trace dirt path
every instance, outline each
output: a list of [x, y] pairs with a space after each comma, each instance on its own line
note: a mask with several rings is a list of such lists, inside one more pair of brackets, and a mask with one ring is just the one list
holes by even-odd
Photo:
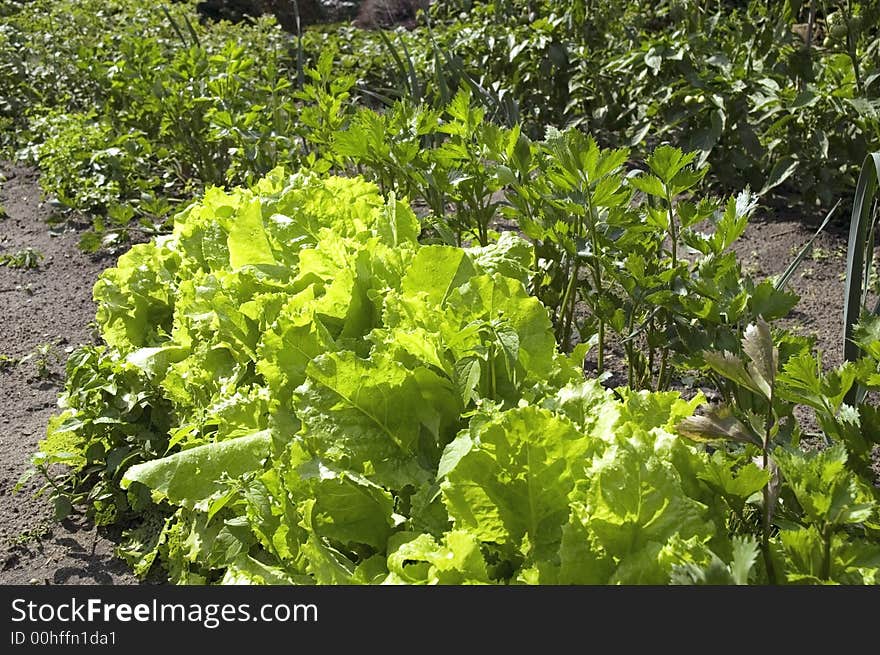
[[[790, 280], [788, 289], [800, 295], [800, 301], [786, 318], [776, 324], [797, 334], [817, 336], [816, 348], [823, 354], [823, 362], [826, 367], [837, 367], [843, 360], [843, 323], [844, 277], [846, 262], [847, 236], [843, 224], [835, 222], [820, 235], [798, 270]], [[801, 218], [771, 218], [766, 210], [759, 211], [743, 236], [734, 246], [745, 271], [758, 280], [784, 271], [818, 227], [818, 223], [804, 223]]]
[[[37, 268], [24, 270], [0, 266], [0, 584], [29, 583], [37, 584], [136, 583], [127, 566], [113, 556], [114, 536], [80, 521], [53, 522], [51, 509], [44, 498], [35, 498], [36, 481], [17, 493], [12, 492], [56, 407], [55, 401], [62, 384], [65, 351], [95, 338], [90, 327], [95, 311], [90, 292], [100, 270], [114, 264], [114, 258], [93, 259], [78, 251], [75, 231], [52, 236], [45, 221], [51, 212], [42, 202], [35, 171], [7, 166], [0, 170], [8, 179], [0, 190], [0, 199], [9, 217], [0, 220], [0, 255], [31, 248], [45, 256]], [[811, 254], [791, 282], [791, 288], [801, 295], [801, 302], [789, 318], [779, 323], [801, 333], [816, 335], [827, 366], [840, 363], [843, 289], [846, 238], [839, 228], [820, 236]], [[772, 218], [769, 209], [760, 211], [736, 247], [745, 269], [758, 279], [783, 271], [816, 227], [798, 216], [788, 219]], [[48, 351], [48, 358], [38, 355], [41, 347]], [[47, 360], [41, 372], [40, 359]], [[26, 362], [15, 362], [30, 355]]]
[[62, 385], [67, 350], [93, 340], [90, 324], [96, 314], [90, 291], [100, 271], [113, 263], [113, 259], [92, 260], [77, 249], [78, 234], [70, 232], [52, 236], [45, 221], [51, 212], [42, 202], [35, 172], [24, 168], [3, 166], [0, 171], [7, 179], [0, 190], [0, 200], [7, 216], [0, 219], [0, 255], [17, 253], [29, 248], [43, 256], [37, 268], [12, 268], [0, 265], [0, 584], [120, 584], [137, 582], [124, 563], [113, 556], [114, 543], [101, 531], [80, 520], [68, 520], [59, 525], [53, 521], [51, 507], [44, 498], [33, 496], [39, 485], [35, 480], [18, 493], [13, 490], [20, 476], [29, 468], [29, 457], [44, 434], [47, 421], [56, 409], [56, 397]]

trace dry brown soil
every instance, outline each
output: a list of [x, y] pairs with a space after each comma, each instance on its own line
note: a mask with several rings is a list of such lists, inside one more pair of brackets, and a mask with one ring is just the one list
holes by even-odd
[[90, 291], [100, 271], [114, 263], [113, 258], [91, 258], [77, 249], [79, 235], [73, 230], [58, 232], [49, 230], [50, 207], [43, 203], [35, 172], [26, 168], [6, 166], [0, 172], [7, 179], [0, 190], [0, 202], [7, 216], [0, 220], [0, 255], [15, 253], [30, 247], [44, 256], [37, 268], [21, 269], [0, 266], [0, 449], [0, 584], [120, 584], [137, 582], [124, 562], [114, 557], [114, 536], [76, 517], [56, 524], [50, 503], [43, 497], [34, 497], [40, 485], [35, 479], [16, 492], [16, 483], [29, 466], [30, 457], [45, 432], [47, 421], [56, 409], [56, 397], [63, 384], [65, 351], [94, 340], [91, 324], [96, 314]]

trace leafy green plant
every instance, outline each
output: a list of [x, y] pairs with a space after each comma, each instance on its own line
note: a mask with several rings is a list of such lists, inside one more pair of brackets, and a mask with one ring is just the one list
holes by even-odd
[[[863, 577], [880, 553], [871, 542], [878, 499], [869, 462], [877, 410], [867, 404], [853, 409], [842, 402], [857, 375], [850, 363], [827, 375], [821, 372], [820, 362], [800, 344], [784, 339], [777, 348], [768, 325], [761, 320], [747, 329], [742, 344], [745, 361], [730, 353], [706, 353], [706, 360], [716, 372], [737, 384], [741, 392], [734, 404], [683, 420], [678, 426], [679, 432], [688, 438], [725, 444], [713, 457], [715, 485], [739, 517], [739, 523], [760, 531], [760, 545], [770, 582], [863, 584], [873, 577]], [[802, 435], [794, 420], [793, 407], [801, 403], [815, 410], [828, 447], [810, 454], [796, 447]], [[749, 520], [746, 510], [749, 504], [760, 510], [760, 521]], [[750, 496], [760, 490], [760, 497]]]
[[[874, 94], [858, 80], [864, 77], [863, 69], [877, 70], [878, 30], [863, 27], [876, 24], [877, 10], [875, 3], [862, 3], [858, 29], [845, 39], [845, 47], [807, 47], [790, 28], [808, 8], [781, 3], [748, 2], [736, 9], [722, 3], [710, 8], [700, 3], [676, 3], [675, 7], [636, 1], [612, 3], [606, 7], [571, 2], [563, 12], [545, 3], [510, 2], [503, 10], [478, 2], [467, 19], [441, 8], [434, 12], [452, 28], [447, 49], [456, 50], [474, 66], [468, 70], [487, 87], [495, 82], [527, 109], [521, 117], [531, 137], [548, 125], [575, 125], [586, 129], [605, 145], [644, 147], [664, 138], [698, 154], [698, 164], [711, 163], [714, 181], [727, 191], [747, 184], [763, 195], [786, 184], [830, 206], [838, 192], [855, 184], [852, 162], [861, 160], [878, 137]], [[470, 24], [474, 15], [486, 15], [482, 26]]]
[[137, 497], [119, 490], [118, 483], [124, 470], [131, 464], [160, 456], [168, 445], [167, 429], [171, 406], [147, 389], [143, 376], [100, 348], [84, 347], [73, 352], [66, 364], [66, 393], [62, 400], [63, 412], [49, 422], [47, 439], [33, 461], [34, 467], [20, 480], [19, 485], [37, 473], [46, 481], [40, 493], [48, 493], [54, 504], [56, 517], [63, 518], [73, 512], [87, 511], [99, 526], [121, 521], [148, 504], [148, 496]]
[[[64, 412], [55, 420], [35, 462], [47, 473], [50, 462], [71, 464], [70, 478], [50, 480], [62, 509], [85, 503], [105, 522], [132, 511], [144, 514], [146, 498], [161, 500], [167, 520], [158, 524], [159, 536], [126, 549], [141, 573], [160, 560], [173, 580], [358, 582], [440, 580], [568, 579], [642, 576], [661, 581], [673, 562], [704, 556], [699, 546], [709, 536], [699, 503], [687, 498], [676, 477], [659, 472], [665, 498], [674, 493], [693, 518], [689, 524], [667, 523], [653, 538], [704, 536], [669, 548], [669, 560], [616, 565], [637, 553], [612, 540], [595, 552], [596, 569], [568, 570], [557, 558], [571, 503], [604, 502], [575, 494], [586, 461], [578, 455], [606, 445], [595, 430], [610, 430], [615, 401], [595, 384], [580, 387], [577, 363], [557, 354], [547, 314], [522, 286], [531, 255], [515, 241], [472, 250], [417, 245], [418, 223], [405, 205], [380, 200], [375, 188], [355, 180], [288, 177], [277, 170], [253, 192], [214, 193], [179, 217], [171, 241], [134, 247], [98, 282], [99, 318], [108, 347], [82, 349], [71, 358]], [[469, 479], [488, 490], [517, 471], [521, 467], [528, 486], [510, 488], [510, 500], [477, 519], [463, 512]], [[554, 500], [501, 534], [491, 517], [521, 515], [521, 508], [544, 475], [556, 478]], [[523, 454], [488, 466], [476, 444], [495, 440]], [[538, 425], [546, 437], [544, 463], [520, 450]], [[182, 540], [194, 530], [208, 537], [200, 554], [185, 554]], [[689, 411], [688, 405], [669, 396], [656, 421]], [[588, 547], [587, 525], [572, 522], [573, 547]], [[558, 477], [558, 457], [565, 452], [571, 477]], [[593, 404], [607, 404], [604, 423], [595, 424]], [[442, 564], [446, 551], [460, 554], [462, 563]], [[633, 450], [629, 466], [650, 466]], [[640, 524], [658, 523], [653, 512], [639, 518]], [[211, 317], [192, 312], [198, 306], [211, 307]], [[546, 408], [516, 406], [528, 398]], [[410, 560], [432, 562], [436, 568], [409, 565]], [[221, 342], [236, 343], [235, 349], [217, 350]], [[360, 515], [359, 529], [344, 517]], [[620, 485], [616, 466], [606, 472]], [[411, 410], [390, 411], [392, 401]], [[129, 392], [109, 395], [109, 386]], [[108, 423], [110, 401], [116, 419]]]
[[[45, 343], [37, 346], [32, 354], [38, 377], [44, 379], [50, 377], [52, 365], [61, 361], [61, 357], [55, 349], [54, 345], [50, 343]], [[22, 360], [23, 361], [27, 360], [27, 357]]]
[[706, 415], [687, 418], [679, 424], [678, 428], [681, 433], [690, 438], [715, 440], [726, 439], [742, 444], [750, 444], [760, 447], [760, 459], [755, 463], [763, 473], [760, 541], [768, 577], [772, 583], [778, 582], [770, 547], [773, 516], [779, 493], [777, 475], [771, 466], [770, 456], [774, 440], [780, 438], [780, 433], [784, 428], [782, 417], [791, 415], [790, 407], [786, 406], [782, 410], [776, 395], [776, 375], [778, 367], [779, 353], [773, 342], [768, 324], [762, 320], [746, 329], [741, 348], [749, 361], [746, 366], [729, 353], [706, 353], [705, 358], [709, 366], [723, 376], [736, 382], [744, 392], [751, 392], [766, 408], [762, 415], [759, 404], [754, 402], [747, 425], [730, 414], [729, 410], [714, 411]]
[[76, 209], [97, 210], [121, 198], [129, 197], [141, 191], [141, 179], [147, 176], [142, 159], [150, 155], [149, 144], [137, 132], [116, 140], [112, 125], [99, 119], [94, 113], [78, 114], [57, 112], [35, 121], [35, 130], [41, 133], [41, 144], [34, 149], [34, 158], [43, 172], [41, 183], [48, 192], [53, 193], [62, 205]]
[[483, 247], [490, 243], [490, 226], [497, 213], [498, 202], [494, 196], [503, 186], [503, 181], [492, 171], [500, 153], [515, 145], [519, 130], [509, 131], [485, 121], [485, 109], [473, 105], [470, 91], [463, 87], [455, 96], [445, 111], [447, 119], [437, 131], [447, 135], [447, 139], [441, 143], [433, 154], [433, 160], [448, 172], [448, 196], [455, 208], [454, 214], [449, 218], [459, 246], [462, 236], [473, 238]]
[[[520, 143], [508, 152], [507, 164], [517, 172], [508, 197], [513, 207], [506, 214], [516, 218], [527, 235], [544, 243], [553, 262], [545, 269], [552, 277], [544, 279], [550, 286], [564, 289], [559, 300], [553, 303], [543, 289], [537, 293], [548, 304], [558, 307], [557, 335], [561, 343], [570, 343], [577, 301], [582, 298], [591, 309], [598, 331], [598, 369], [602, 373], [605, 342], [605, 328], [614, 300], [610, 294], [609, 263], [614, 260], [612, 226], [626, 210], [632, 194], [624, 187], [622, 167], [628, 156], [625, 150], [604, 151], [592, 139], [574, 130], [550, 135], [543, 150], [544, 159], [532, 176], [532, 154], [527, 145]], [[587, 291], [580, 288], [581, 273], [586, 270], [590, 283]], [[578, 327], [582, 341], [590, 330], [590, 326], [582, 325]]]
[[440, 218], [446, 215], [446, 195], [439, 191], [445, 187], [447, 171], [432, 168], [427, 156], [423, 149], [428, 139], [437, 134], [440, 120], [440, 113], [399, 101], [382, 113], [366, 108], [359, 109], [352, 117], [346, 128], [332, 135], [333, 151], [340, 161], [354, 166], [355, 171], [362, 173], [377, 184], [383, 193], [393, 192], [403, 197], [414, 198], [422, 192], [430, 199], [436, 197], [440, 199], [431, 205]]
[[[795, 295], [776, 288], [770, 280], [756, 283], [744, 275], [731, 247], [744, 231], [757, 202], [748, 190], [722, 204], [712, 198], [694, 199], [692, 195], [707, 168], [692, 165], [698, 154], [660, 145], [648, 160], [645, 174], [624, 171], [629, 151], [602, 149], [591, 139], [574, 130], [553, 134], [536, 148], [525, 142], [507, 152], [503, 176], [509, 185], [507, 216], [514, 219], [527, 236], [535, 240], [538, 256], [544, 262], [533, 282], [534, 293], [554, 312], [559, 342], [569, 345], [578, 301], [590, 309], [576, 324], [580, 342], [598, 336], [597, 368], [602, 374], [607, 330], [613, 333], [625, 350], [628, 385], [637, 388], [668, 389], [674, 367], [701, 369], [703, 363], [692, 354], [708, 348], [732, 348], [746, 323], [761, 314], [778, 318], [786, 314], [796, 302]], [[712, 234], [701, 232], [708, 226]]]
[[493, 240], [493, 222], [497, 217], [500, 202], [497, 196], [507, 181], [499, 173], [497, 167], [503, 153], [515, 147], [520, 133], [518, 128], [506, 129], [487, 121], [485, 109], [474, 105], [470, 90], [464, 86], [441, 111], [398, 101], [383, 113], [363, 108], [355, 114], [347, 128], [335, 136], [334, 152], [342, 161], [354, 164], [356, 172], [365, 174], [377, 182], [383, 192], [392, 191], [410, 199], [421, 198], [432, 211], [431, 224], [444, 242], [459, 246], [471, 240], [485, 247]]
[[31, 527], [25, 529], [8, 539], [7, 543], [16, 546], [26, 546], [34, 543], [38, 544], [48, 537], [52, 534], [52, 525], [51, 520], [45, 520]]
[[353, 111], [351, 103], [351, 93], [356, 81], [353, 75], [334, 72], [333, 68], [335, 52], [328, 49], [322, 51], [314, 68], [304, 68], [309, 81], [303, 82], [301, 90], [296, 92], [295, 97], [303, 103], [299, 110], [299, 121], [301, 128], [306, 133], [302, 137], [308, 152], [304, 165], [319, 172], [324, 172], [339, 163], [333, 156], [335, 139], [342, 133], [343, 127]]
[[[15, 69], [14, 90], [29, 101], [11, 120], [20, 129], [10, 145], [19, 149], [18, 156], [36, 162], [42, 170], [41, 183], [49, 196], [63, 206], [93, 215], [95, 233], [84, 237], [83, 246], [89, 250], [120, 245], [131, 231], [160, 229], [179, 200], [206, 185], [252, 180], [279, 164], [297, 161], [301, 133], [287, 78], [290, 62], [280, 31], [271, 19], [261, 19], [249, 26], [218, 25], [208, 28], [187, 17], [191, 6], [177, 5], [169, 9], [141, 6], [121, 0], [106, 8], [106, 3], [30, 3], [11, 14], [9, 56], [24, 60], [22, 70]], [[260, 52], [264, 66], [254, 67], [254, 59], [245, 55], [244, 43]], [[122, 224], [120, 216], [130, 213], [138, 225]]]
[[34, 269], [39, 267], [40, 261], [44, 259], [44, 255], [38, 251], [31, 248], [26, 248], [15, 252], [0, 254], [0, 266], [6, 266], [10, 268], [27, 269]]
[[[793, 192], [827, 204], [856, 181], [854, 166], [880, 139], [875, 92], [880, 53], [874, 3], [838, 7], [847, 34], [825, 46], [803, 44], [790, 29], [807, 9], [752, 1], [735, 10], [727, 4], [663, 3], [623, 0], [603, 6], [578, 1], [561, 8], [549, 2], [475, 3], [464, 13], [435, 5], [414, 31], [370, 32], [347, 26], [313, 26], [287, 39], [270, 16], [239, 25], [199, 23], [186, 2], [163, 9], [120, 0], [111, 2], [11, 3], [0, 41], [0, 120], [3, 144], [40, 164], [47, 193], [70, 207], [95, 214], [95, 236], [84, 239], [86, 248], [117, 247], [129, 236], [108, 212], [117, 205], [131, 205], [140, 230], [161, 229], [177, 203], [209, 185], [249, 184], [278, 165], [341, 171], [352, 162], [387, 188], [403, 186], [428, 202], [442, 241], [473, 238], [488, 244], [493, 201], [486, 198], [503, 187], [488, 170], [507, 147], [506, 132], [490, 133], [499, 124], [536, 139], [551, 125], [586, 129], [604, 146], [633, 148], [642, 157], [663, 139], [696, 153], [696, 165], [712, 164], [709, 181], [727, 192], [747, 185], [763, 194]], [[397, 97], [409, 105], [428, 104], [387, 118], [384, 129], [377, 129], [377, 117], [364, 112], [349, 124], [352, 103], [390, 106]], [[370, 137], [373, 158], [354, 137], [368, 128], [385, 134]], [[458, 88], [471, 94], [467, 108], [452, 101]], [[427, 112], [443, 111], [437, 134]], [[436, 157], [416, 156], [419, 148], [434, 146]], [[829, 3], [819, 14], [829, 16], [840, 3]]]
[[[120, 551], [141, 575], [159, 566], [173, 582], [661, 584], [878, 583], [877, 497], [870, 464], [880, 426], [867, 391], [880, 389], [878, 324], [866, 319], [848, 334], [851, 361], [826, 372], [808, 340], [769, 329], [797, 300], [785, 287], [807, 248], [778, 279], [752, 280], [732, 252], [758, 202], [749, 190], [721, 200], [706, 196], [706, 183], [829, 202], [855, 180], [853, 164], [880, 140], [874, 94], [880, 62], [874, 2], [840, 8], [846, 25], [826, 46], [792, 34], [800, 3], [590, 2], [435, 2], [423, 26], [390, 35], [324, 25], [287, 38], [269, 18], [240, 26], [199, 24], [190, 7], [37, 0], [3, 9], [0, 47], [0, 143], [39, 164], [45, 191], [64, 206], [93, 214], [94, 228], [81, 243], [88, 250], [123, 247], [132, 233], [172, 232], [132, 248], [102, 275], [94, 290], [102, 346], [78, 348], [68, 360], [65, 392], [34, 462], [60, 517], [85, 511], [99, 523], [132, 526]], [[695, 374], [720, 391], [726, 406], [691, 416], [704, 397], [685, 402], [673, 391], [676, 374]], [[826, 446], [814, 455], [797, 448], [809, 429], [795, 419], [798, 406], [813, 413]], [[610, 345], [623, 348], [628, 386], [606, 390]], [[29, 356], [47, 376], [56, 353], [47, 343]], [[866, 215], [873, 175], [858, 184], [857, 215]], [[585, 357], [595, 345], [599, 379], [584, 380]], [[861, 253], [873, 239], [865, 220], [853, 223]], [[850, 261], [850, 279], [871, 277], [866, 258]], [[202, 198], [167, 221], [193, 193]]]

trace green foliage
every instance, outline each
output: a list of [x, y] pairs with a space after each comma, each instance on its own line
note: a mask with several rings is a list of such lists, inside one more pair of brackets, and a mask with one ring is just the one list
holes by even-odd
[[[177, 583], [653, 584], [878, 583], [877, 496], [873, 468], [880, 414], [864, 392], [880, 389], [880, 327], [867, 317], [849, 335], [847, 364], [826, 371], [808, 340], [770, 329], [798, 300], [780, 280], [751, 280], [732, 253], [761, 197], [781, 193], [827, 203], [854, 182], [855, 165], [880, 139], [875, 88], [880, 64], [876, 3], [831, 3], [825, 43], [794, 35], [798, 3], [521, 2], [435, 2], [423, 26], [387, 34], [324, 25], [291, 40], [268, 18], [241, 25], [199, 23], [186, 2], [165, 9], [135, 3], [0, 2], [0, 146], [38, 165], [53, 206], [90, 213], [95, 229], [82, 238], [85, 250], [121, 246], [137, 230], [155, 238], [131, 248], [94, 285], [103, 346], [80, 348], [68, 360], [66, 388], [34, 462], [60, 517], [83, 510], [99, 524], [133, 525], [120, 552], [141, 576], [158, 567]], [[693, 415], [703, 396], [687, 402], [671, 391], [676, 374], [695, 373], [722, 393], [724, 404]], [[623, 347], [628, 386], [605, 390], [607, 345]], [[797, 406], [814, 413], [825, 448], [806, 455]], [[865, 193], [857, 197], [859, 249], [871, 242]], [[51, 374], [50, 346], [33, 354], [40, 376]], [[720, 200], [705, 195], [706, 184], [746, 190]], [[584, 380], [585, 356], [596, 346], [597, 379]], [[869, 264], [855, 262], [850, 277], [869, 278]], [[194, 193], [202, 199], [175, 214]]]
[[[847, 37], [805, 44], [793, 28], [806, 22], [807, 2], [793, 15], [787, 3], [721, 3], [709, 5], [695, 2], [656, 3], [633, 0], [602, 4], [575, 2], [561, 10], [555, 3], [514, 1], [505, 3], [476, 2], [465, 14], [436, 5], [433, 11], [449, 29], [448, 34], [434, 24], [443, 48], [473, 64], [466, 69], [482, 86], [516, 99], [528, 134], [539, 134], [546, 125], [583, 127], [607, 145], [644, 147], [665, 138], [686, 150], [699, 152], [697, 164], [711, 163], [715, 178], [727, 190], [748, 184], [764, 193], [787, 186], [829, 206], [840, 191], [854, 186], [856, 166], [878, 143], [876, 74], [880, 66], [880, 40], [876, 27], [880, 9], [875, 2], [859, 3], [856, 22], [848, 21]], [[829, 11], [843, 5], [838, 15], [850, 12], [850, 3], [826, 3]]]
[[332, 50], [325, 50], [305, 85], [295, 88], [296, 62], [291, 59], [287, 39], [269, 17], [249, 25], [201, 25], [193, 14], [193, 6], [178, 4], [169, 9], [120, 1], [111, 3], [37, 2], [15, 6], [0, 38], [0, 68], [10, 76], [0, 108], [10, 125], [3, 124], [3, 145], [42, 168], [41, 185], [60, 207], [92, 214], [95, 233], [85, 236], [82, 247], [90, 251], [128, 241], [133, 218], [139, 223], [132, 229], [152, 234], [160, 229], [182, 199], [210, 185], [248, 183], [281, 164], [319, 166], [302, 140], [307, 131], [317, 143], [328, 143], [348, 105], [347, 93], [355, 81], [354, 76], [329, 74]]
[[[412, 31], [366, 32], [347, 25], [310, 27], [293, 43], [268, 16], [242, 25], [200, 23], [187, 2], [165, 9], [121, 1], [4, 3], [7, 20], [0, 33], [0, 124], [3, 146], [39, 164], [45, 190], [63, 206], [93, 214], [95, 233], [84, 238], [83, 248], [115, 247], [131, 238], [129, 227], [150, 234], [162, 229], [178, 202], [210, 185], [251, 183], [278, 165], [340, 172], [353, 163], [360, 173], [409, 198], [422, 195], [432, 211], [440, 238], [449, 243], [471, 234], [486, 246], [496, 205], [491, 196], [510, 182], [493, 166], [517, 143], [495, 125], [514, 126], [534, 140], [549, 126], [585, 128], [605, 146], [634, 148], [642, 157], [663, 139], [693, 153], [697, 170], [711, 163], [711, 180], [728, 192], [747, 185], [763, 194], [794, 191], [829, 205], [840, 191], [855, 185], [855, 163], [880, 144], [876, 94], [880, 56], [875, 2], [830, 13], [830, 42], [804, 47], [790, 27], [803, 17], [753, 1], [738, 10], [719, 3], [715, 14], [693, 2], [661, 3], [627, 0], [599, 6], [576, 1], [561, 9], [547, 2], [473, 3], [463, 12], [433, 4], [430, 19]], [[353, 103], [391, 105], [399, 101], [389, 113], [353, 112]], [[572, 261], [550, 275], [574, 269]]]
[[[670, 146], [660, 146], [648, 160], [648, 175], [627, 174], [628, 150], [601, 149], [593, 139], [575, 130], [549, 130], [545, 140], [536, 143], [523, 134], [519, 126], [504, 128], [485, 122], [485, 110], [473, 104], [473, 94], [462, 89], [441, 112], [398, 102], [382, 114], [363, 108], [336, 138], [334, 151], [341, 161], [365, 173], [381, 187], [426, 204], [433, 239], [456, 245], [473, 240], [485, 246], [493, 240], [500, 213], [535, 243], [538, 267], [529, 282], [530, 291], [551, 310], [558, 340], [565, 346], [598, 338], [598, 371], [602, 372], [608, 330], [625, 345], [629, 386], [640, 388], [668, 388], [674, 366], [699, 367], [703, 364], [692, 354], [706, 348], [731, 347], [745, 323], [761, 314], [774, 319], [785, 315], [797, 298], [766, 281], [757, 284], [745, 276], [730, 248], [744, 231], [757, 200], [748, 190], [722, 204], [712, 199], [690, 199], [708, 169], [692, 165], [698, 153], [685, 153]], [[589, 308], [589, 314], [577, 316], [582, 303]]]
[[[531, 246], [511, 234], [484, 248], [419, 244], [420, 224], [407, 206], [362, 180], [275, 171], [248, 189], [212, 190], [176, 217], [173, 234], [133, 247], [94, 287], [105, 346], [80, 349], [71, 356], [62, 407], [33, 462], [48, 479], [59, 513], [85, 510], [102, 523], [138, 520], [120, 551], [141, 576], [159, 565], [175, 583], [444, 584], [736, 584], [778, 582], [872, 583], [877, 576], [876, 491], [868, 483], [852, 439], [845, 436], [822, 454], [806, 455], [785, 444], [783, 424], [794, 396], [835, 413], [855, 375], [819, 376], [806, 350], [781, 357], [765, 322], [750, 326], [740, 347], [745, 363], [732, 354], [705, 357], [718, 374], [734, 379], [753, 404], [730, 413], [691, 416], [703, 396], [686, 403], [675, 392], [611, 391], [582, 377], [582, 348], [571, 359], [558, 352], [551, 320], [524, 285], [535, 271]], [[688, 158], [663, 149], [650, 163], [659, 184], [677, 184]], [[720, 444], [711, 454], [675, 434]], [[600, 170], [614, 170], [614, 160], [588, 159]], [[68, 465], [60, 478], [54, 464]]]
[[[274, 573], [271, 580], [308, 579], [317, 582], [537, 581], [589, 575], [599, 579], [664, 580], [674, 564], [704, 561], [713, 518], [699, 501], [688, 497], [671, 464], [655, 453], [658, 433], [638, 432], [640, 423], [594, 383], [584, 386], [575, 364], [557, 354], [549, 319], [521, 282], [497, 271], [498, 248], [466, 250], [417, 244], [418, 224], [405, 205], [384, 201], [364, 182], [284, 175], [279, 169], [250, 191], [214, 192], [179, 216], [171, 237], [135, 247], [96, 286], [100, 322], [108, 347], [82, 349], [70, 359], [64, 412], [54, 420], [35, 462], [47, 474], [55, 462], [71, 466], [66, 479], [51, 478], [59, 507], [87, 506], [102, 523], [154, 511], [149, 500], [159, 502], [168, 519], [156, 525], [162, 536], [134, 535], [127, 552], [142, 573], [161, 560], [174, 581], [222, 580], [259, 565]], [[583, 510], [615, 502], [586, 484], [608, 466], [609, 488], [639, 490], [640, 466], [664, 481], [655, 498], [681, 498], [632, 516], [612, 508], [592, 525]], [[475, 516], [467, 499], [484, 485], [497, 491], [504, 503]], [[640, 442], [622, 439], [617, 447], [633, 454], [629, 461], [606, 456], [588, 476], [589, 454], [610, 453], [618, 431]], [[569, 550], [587, 549], [598, 568], [590, 573], [567, 559]], [[636, 541], [604, 537], [608, 521], [624, 521]], [[661, 426], [691, 410], [679, 401], [651, 419]], [[519, 268], [527, 270], [532, 260], [527, 247], [507, 250]], [[633, 423], [594, 422], [596, 412], [628, 416]], [[643, 542], [664, 552], [661, 558], [637, 558]], [[183, 544], [198, 534], [197, 549]], [[681, 451], [697, 466], [697, 453]], [[544, 442], [531, 442], [536, 429]]]
[[[132, 512], [142, 510], [150, 496], [133, 490], [127, 494], [118, 485], [124, 471], [132, 464], [161, 456], [167, 449], [170, 405], [149, 388], [142, 372], [103, 347], [83, 347], [73, 353], [67, 361], [66, 392], [60, 400], [61, 412], [50, 420], [46, 437], [40, 444], [40, 451], [34, 458], [34, 466], [48, 480], [44, 490], [51, 492], [58, 518], [63, 518], [77, 506], [87, 506], [98, 525], [109, 524], [126, 519]], [[56, 463], [65, 465], [60, 473]]]
[[26, 248], [12, 253], [0, 253], [0, 266], [5, 266], [9, 268], [28, 269], [33, 269], [39, 267], [40, 262], [45, 256], [32, 248]]
[[62, 207], [97, 211], [134, 198], [158, 185], [145, 161], [151, 154], [151, 145], [143, 133], [137, 131], [117, 137], [111, 124], [98, 118], [93, 112], [78, 114], [55, 110], [33, 120], [31, 126], [37, 140], [27, 154], [38, 162], [42, 173], [40, 183]]
[[[742, 344], [744, 360], [729, 353], [705, 358], [718, 373], [737, 385], [736, 403], [728, 407], [685, 419], [677, 426], [681, 434], [692, 439], [711, 441], [721, 445], [713, 457], [711, 478], [705, 478], [721, 495], [741, 524], [759, 526], [749, 516], [749, 503], [760, 508], [761, 549], [771, 582], [810, 583], [875, 584], [880, 551], [875, 544], [878, 497], [870, 464], [871, 451], [876, 444], [876, 408], [866, 403], [854, 408], [842, 402], [857, 378], [856, 366], [848, 362], [834, 372], [822, 373], [820, 363], [804, 347], [781, 355], [787, 344], [775, 345], [769, 326], [761, 320], [747, 329]], [[814, 410], [828, 446], [813, 454], [796, 448], [802, 434], [793, 421], [794, 404], [803, 404]], [[864, 371], [876, 370], [878, 360], [868, 357], [857, 366]], [[695, 581], [701, 579], [692, 571], [685, 571]]]
[[[745, 323], [761, 314], [777, 318], [785, 315], [797, 301], [794, 295], [777, 289], [768, 281], [756, 283], [744, 275], [731, 247], [744, 231], [757, 199], [747, 190], [723, 203], [710, 198], [696, 199], [690, 196], [708, 169], [693, 166], [696, 154], [661, 145], [648, 159], [646, 174], [625, 173], [628, 151], [603, 149], [591, 138], [571, 129], [563, 133], [551, 131], [544, 143], [530, 144], [527, 139], [505, 157], [505, 173], [511, 180], [505, 214], [515, 220], [533, 241], [544, 263], [533, 281], [533, 292], [556, 312], [558, 339], [566, 344], [576, 326], [580, 342], [598, 334], [598, 370], [602, 373], [606, 329], [616, 335], [625, 348], [628, 384], [633, 387], [663, 389], [669, 386], [674, 365], [701, 369], [704, 363], [693, 354], [708, 348], [730, 348]], [[591, 315], [575, 320], [577, 302], [587, 304]]]

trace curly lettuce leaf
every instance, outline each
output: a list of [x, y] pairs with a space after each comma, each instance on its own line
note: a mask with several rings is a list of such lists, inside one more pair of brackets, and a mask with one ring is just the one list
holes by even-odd
[[447, 447], [440, 472], [443, 498], [456, 529], [467, 531], [481, 541], [496, 544], [512, 552], [522, 548], [525, 555], [536, 560], [549, 557], [559, 548], [563, 525], [568, 521], [569, 507], [568, 494], [583, 475], [591, 440], [566, 419], [534, 407], [523, 407], [503, 413], [500, 417], [482, 424], [474, 431], [463, 432]]

